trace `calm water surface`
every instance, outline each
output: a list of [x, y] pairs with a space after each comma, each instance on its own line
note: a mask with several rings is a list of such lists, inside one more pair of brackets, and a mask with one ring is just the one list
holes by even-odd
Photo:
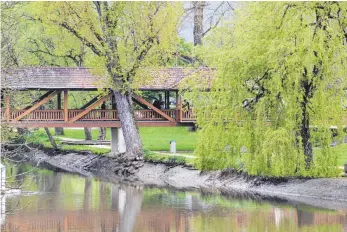
[[347, 212], [313, 208], [305, 205], [292, 205], [285, 203], [236, 198], [226, 196], [206, 194], [192, 191], [177, 191], [172, 189], [158, 188], [146, 188], [132, 185], [107, 183], [94, 178], [87, 178], [71, 174], [42, 169], [33, 169], [29, 164], [11, 168], [7, 168], [7, 174], [10, 178], [8, 185], [21, 186], [24, 190], [36, 193], [32, 194], [2, 198], [2, 202], [6, 207], [6, 216], [1, 215], [1, 231], [18, 231], [29, 232], [33, 231], [110, 232], [193, 232], [253, 231], [257, 232], [270, 231], [325, 231], [329, 232], [338, 231], [347, 231]]

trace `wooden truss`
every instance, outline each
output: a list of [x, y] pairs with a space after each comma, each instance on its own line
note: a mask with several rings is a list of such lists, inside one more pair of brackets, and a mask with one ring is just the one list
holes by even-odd
[[156, 112], [160, 115], [162, 116], [171, 122], [175, 122], [176, 120], [165, 113], [159, 109], [154, 106], [150, 103], [141, 97], [133, 93], [132, 97], [137, 101], [145, 105]]
[[[81, 112], [70, 120], [69, 119], [69, 123], [73, 123], [84, 116], [85, 115], [89, 112], [94, 109], [98, 106], [102, 104], [106, 99], [111, 97], [112, 95], [111, 91], [110, 93], [109, 91], [108, 95], [105, 96], [100, 98], [97, 100], [92, 104], [86, 108]], [[93, 99], [92, 100], [93, 102]]]
[[41, 97], [36, 101], [32, 104], [34, 105], [24, 108], [25, 111], [11, 121], [15, 122], [21, 119], [32, 112], [33, 111], [41, 106], [46, 103], [56, 95], [57, 95], [58, 91], [49, 91]]

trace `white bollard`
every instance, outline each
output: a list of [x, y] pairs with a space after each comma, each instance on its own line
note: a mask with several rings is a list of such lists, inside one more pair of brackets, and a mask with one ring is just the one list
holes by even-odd
[[170, 153], [176, 153], [176, 142], [173, 140], [171, 140], [170, 143]]

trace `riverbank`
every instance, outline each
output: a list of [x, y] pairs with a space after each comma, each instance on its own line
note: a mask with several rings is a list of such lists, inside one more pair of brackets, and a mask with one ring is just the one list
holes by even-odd
[[347, 178], [298, 179], [250, 177], [230, 171], [218, 171], [202, 172], [191, 167], [174, 164], [168, 164], [145, 162], [143, 166], [139, 164], [139, 169], [135, 174], [128, 177], [123, 177], [117, 174], [117, 159], [106, 156], [95, 155], [89, 152], [81, 153], [55, 153], [35, 149], [25, 153], [18, 153], [17, 158], [25, 158], [32, 163], [60, 169], [66, 171], [80, 174], [86, 176], [95, 176], [101, 179], [112, 182], [121, 182], [126, 181], [142, 185], [164, 187], [170, 186], [179, 189], [196, 189], [205, 192], [218, 192], [222, 194], [227, 194], [247, 196], [257, 198], [277, 198], [297, 202], [305, 203], [313, 206], [326, 208], [347, 210]]

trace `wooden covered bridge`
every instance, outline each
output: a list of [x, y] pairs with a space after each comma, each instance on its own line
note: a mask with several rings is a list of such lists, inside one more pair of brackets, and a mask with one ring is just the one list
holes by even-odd
[[[1, 120], [11, 126], [18, 127], [114, 127], [120, 127], [120, 124], [113, 96], [107, 85], [106, 79], [98, 77], [92, 74], [88, 68], [35, 67], [37, 68], [14, 69], [8, 70], [2, 77], [2, 101]], [[162, 107], [155, 106], [150, 100], [144, 98], [137, 94], [133, 94], [133, 102], [136, 104], [134, 112], [138, 126], [179, 126], [190, 125], [195, 122], [195, 117], [191, 109], [183, 106], [182, 99], [178, 93], [178, 88], [180, 83], [192, 75], [198, 75], [209, 83], [212, 77], [212, 70], [207, 68], [167, 68], [149, 71], [150, 78], [137, 87], [140, 91], [160, 91], [165, 96], [163, 102]], [[35, 90], [46, 91], [43, 95], [34, 101], [27, 107], [20, 109], [16, 109], [11, 101], [11, 95], [6, 94], [7, 90], [11, 93], [18, 91], [26, 91]], [[104, 94], [97, 94], [93, 99], [76, 109], [71, 109], [68, 104], [69, 100], [69, 92], [74, 91], [95, 91], [103, 89]], [[45, 104], [56, 99], [57, 103], [57, 109], [45, 109]], [[108, 101], [112, 102], [112, 109], [105, 109], [104, 103]], [[175, 99], [175, 104], [170, 104], [170, 93]]]

